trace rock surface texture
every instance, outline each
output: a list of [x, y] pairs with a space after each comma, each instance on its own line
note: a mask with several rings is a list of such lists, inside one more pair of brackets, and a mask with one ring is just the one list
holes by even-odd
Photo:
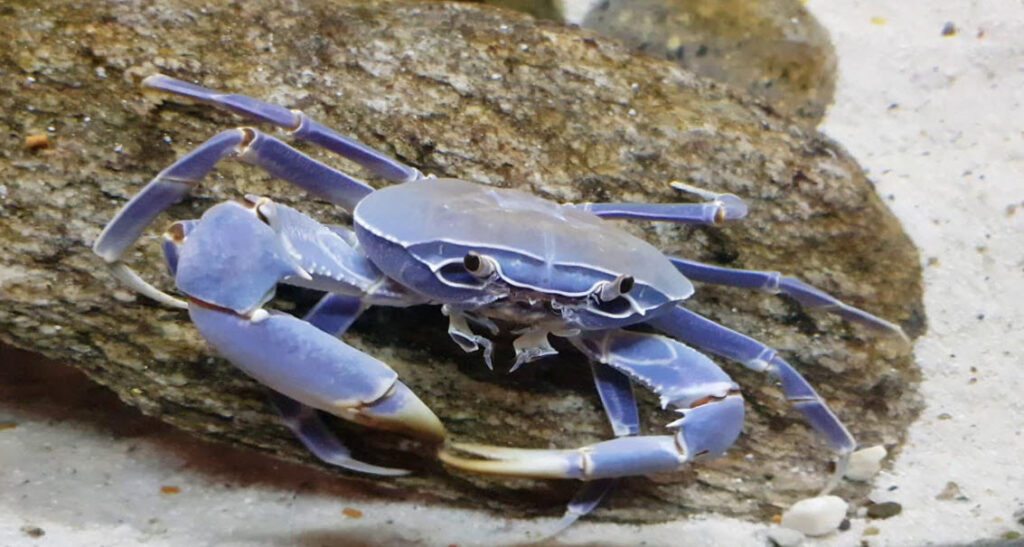
[[[620, 41], [640, 52], [673, 61], [689, 71], [743, 91], [770, 104], [773, 109], [799, 123], [816, 126], [831, 102], [835, 86], [836, 57], [827, 32], [808, 12], [802, 0], [566, 0], [467, 0], [505, 7], [555, 21], [568, 21]], [[590, 9], [579, 9], [584, 4]]]
[[[118, 285], [88, 248], [115, 211], [162, 167], [221, 129], [245, 123], [212, 110], [141, 94], [137, 81], [155, 71], [302, 109], [313, 117], [429, 172], [500, 186], [516, 186], [561, 201], [671, 201], [681, 199], [666, 183], [675, 179], [744, 196], [751, 204], [750, 219], [718, 230], [647, 223], [623, 225], [671, 254], [737, 267], [783, 270], [903, 326], [913, 336], [924, 330], [917, 253], [843, 148], [718, 85], [707, 83], [668, 62], [629, 54], [626, 48], [585, 33], [465, 4], [253, 1], [217, 5], [191, 0], [103, 1], [79, 4], [51, 1], [6, 3], [0, 10], [0, 122], [5, 143], [0, 154], [0, 340], [75, 365], [143, 411], [196, 434], [316, 464], [267, 409], [262, 388], [210, 352], [182, 314], [129, 293]], [[569, 350], [510, 375], [488, 372], [479, 355], [465, 355], [447, 337], [445, 320], [436, 308], [370, 311], [345, 340], [387, 362], [443, 418], [453, 439], [520, 446], [578, 446], [611, 436], [583, 359]], [[822, 313], [806, 313], [788, 299], [736, 290], [700, 286], [690, 308], [773, 345], [806, 374], [862, 443], [897, 447], [919, 406], [909, 346], [895, 337], [878, 337]], [[724, 364], [744, 389], [749, 414], [743, 434], [728, 457], [673, 475], [628, 480], [597, 516], [640, 522], [711, 511], [763, 519], [821, 486], [829, 455], [766, 378]], [[339, 430], [364, 459], [417, 470], [407, 479], [374, 480], [338, 472], [337, 481], [360, 481], [371, 491], [525, 515], [558, 513], [576, 486], [571, 482], [492, 479], [448, 472], [427, 452], [398, 438], [338, 423]], [[164, 220], [198, 217], [210, 204], [252, 193], [271, 196], [326, 221], [344, 222], [336, 210], [246, 167], [226, 162]], [[146, 235], [128, 261], [143, 275], [169, 289], [157, 245], [161, 224]], [[658, 434], [674, 415], [656, 410], [654, 397], [641, 397], [644, 431]], [[280, 307], [304, 306], [305, 297], [294, 294]], [[497, 359], [509, 362], [511, 348], [504, 338]], [[839, 493], [852, 497], [864, 487], [847, 483]], [[318, 150], [308, 150], [317, 158], [351, 168]]]

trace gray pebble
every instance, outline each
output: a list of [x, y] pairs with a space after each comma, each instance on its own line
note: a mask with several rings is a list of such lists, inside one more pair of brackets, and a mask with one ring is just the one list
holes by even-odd
[[867, 514], [869, 518], [880, 519], [888, 518], [899, 514], [902, 510], [901, 504], [894, 502], [885, 502], [868, 505], [867, 509]]

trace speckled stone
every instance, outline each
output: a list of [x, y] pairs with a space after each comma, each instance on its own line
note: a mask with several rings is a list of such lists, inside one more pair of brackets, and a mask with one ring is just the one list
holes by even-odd
[[[42, 0], [0, 5], [0, 126], [0, 340], [77, 366], [144, 412], [206, 438], [243, 445], [316, 465], [265, 406], [264, 390], [208, 350], [184, 315], [129, 293], [110, 276], [88, 248], [117, 209], [162, 167], [218, 131], [241, 123], [236, 117], [141, 94], [138, 79], [158, 71], [227, 91], [246, 93], [295, 108], [431, 173], [526, 189], [558, 201], [677, 201], [667, 182], [675, 179], [741, 195], [752, 205], [749, 220], [720, 229], [640, 223], [622, 225], [672, 254], [738, 267], [782, 269], [920, 334], [924, 327], [917, 252], [843, 147], [771, 112], [758, 103], [696, 77], [670, 62], [636, 55], [587, 33], [469, 5], [267, 0], [219, 4], [196, 0], [113, 0], [82, 3]], [[489, 372], [478, 355], [465, 355], [449, 340], [438, 309], [371, 310], [345, 340], [389, 363], [443, 420], [455, 440], [530, 446], [578, 446], [611, 436], [584, 362], [570, 350], [511, 375]], [[822, 313], [806, 313], [790, 300], [733, 289], [701, 287], [690, 308], [775, 346], [805, 374], [864, 444], [898, 444], [920, 405], [909, 345], [894, 337], [878, 337]], [[595, 517], [642, 523], [709, 511], [762, 519], [821, 487], [829, 453], [763, 377], [729, 364], [727, 368], [745, 389], [749, 418], [730, 456], [672, 475], [628, 480]], [[424, 447], [338, 423], [357, 454], [376, 463], [413, 467], [411, 477], [382, 481], [338, 473], [338, 479], [372, 487], [372, 494], [502, 511], [505, 515], [558, 514], [577, 485], [569, 481], [502, 480], [447, 472]], [[244, 166], [224, 164], [190, 198], [162, 217], [127, 259], [146, 278], [168, 287], [156, 242], [171, 219], [196, 217], [211, 204], [251, 193], [269, 195], [331, 223], [346, 221], [336, 210]], [[674, 414], [657, 410], [653, 396], [641, 396], [643, 430], [658, 434]], [[26, 136], [47, 134], [47, 148], [26, 148]], [[510, 340], [500, 340], [498, 362], [510, 362]], [[843, 496], [861, 496], [867, 487], [847, 483]], [[282, 308], [305, 305], [303, 297], [292, 292]], [[316, 157], [350, 169], [344, 162], [306, 147]]]

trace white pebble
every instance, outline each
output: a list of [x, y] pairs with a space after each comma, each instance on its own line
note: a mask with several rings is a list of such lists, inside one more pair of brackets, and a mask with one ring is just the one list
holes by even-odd
[[850, 480], [859, 481], [867, 481], [871, 479], [878, 473], [881, 468], [881, 461], [887, 454], [886, 449], [880, 445], [876, 445], [865, 449], [859, 450], [851, 454], [848, 467], [844, 476]]
[[817, 536], [827, 534], [838, 528], [845, 516], [848, 504], [842, 499], [836, 496], [829, 495], [805, 499], [796, 503], [783, 514], [781, 523], [783, 527], [799, 531], [810, 536]]
[[767, 536], [770, 541], [777, 547], [797, 547], [803, 542], [805, 538], [804, 534], [799, 531], [787, 528], [777, 527], [768, 531]]

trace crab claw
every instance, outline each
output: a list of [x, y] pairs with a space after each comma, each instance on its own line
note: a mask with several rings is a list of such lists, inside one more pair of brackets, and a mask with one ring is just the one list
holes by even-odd
[[[577, 449], [524, 449], [497, 447], [474, 444], [453, 443], [439, 452], [441, 461], [455, 468], [478, 473], [535, 478], [567, 478], [588, 480], [678, 471], [689, 461], [674, 436], [642, 436], [618, 438]], [[485, 459], [466, 458], [454, 454], [451, 449], [478, 456]]]
[[[684, 417], [668, 425], [677, 429], [676, 435], [622, 437], [575, 449], [529, 449], [498, 447], [475, 444], [453, 443], [439, 452], [439, 458], [445, 463], [459, 469], [479, 473], [538, 478], [568, 478], [592, 480], [678, 471], [692, 461], [722, 455], [738, 436], [743, 422], [743, 398], [737, 393], [730, 393], [722, 397], [707, 396], [681, 411]], [[467, 458], [454, 454], [454, 449], [483, 459]]]
[[379, 428], [405, 432], [430, 441], [439, 442], [444, 439], [444, 427], [436, 416], [410, 389], [397, 379], [397, 373], [381, 362], [359, 351], [307, 322], [286, 314], [259, 309], [250, 315], [240, 315], [224, 309], [193, 301], [189, 310], [193, 322], [206, 340], [222, 355], [243, 371], [276, 391], [301, 403], [351, 421]]
[[[392, 387], [384, 396], [370, 404], [358, 406], [349, 417], [352, 421], [377, 428], [407, 433], [427, 441], [437, 443], [443, 442], [445, 435], [444, 426], [435, 414], [402, 382], [396, 380]], [[338, 410], [340, 415], [348, 410]]]

